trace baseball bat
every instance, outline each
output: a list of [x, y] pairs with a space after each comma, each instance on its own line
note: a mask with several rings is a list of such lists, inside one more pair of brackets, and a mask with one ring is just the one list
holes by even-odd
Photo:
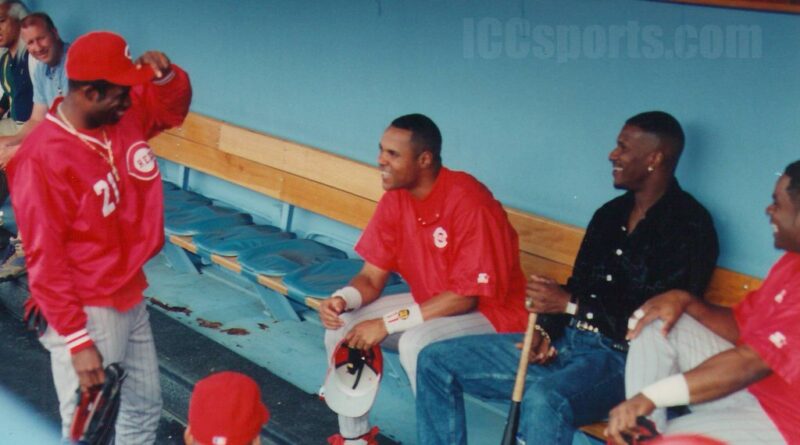
[[535, 326], [537, 317], [537, 313], [529, 313], [528, 323], [524, 338], [522, 351], [516, 375], [515, 383], [512, 395], [512, 400], [501, 445], [514, 445], [516, 442], [516, 435], [519, 424], [520, 407], [520, 403], [522, 399], [529, 360], [529, 355]]

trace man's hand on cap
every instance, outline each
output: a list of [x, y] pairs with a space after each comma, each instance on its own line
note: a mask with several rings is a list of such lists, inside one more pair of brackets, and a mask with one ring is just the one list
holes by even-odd
[[147, 64], [151, 67], [155, 74], [157, 79], [163, 78], [171, 72], [171, 63], [168, 57], [164, 53], [157, 51], [147, 51], [133, 62], [138, 66]]

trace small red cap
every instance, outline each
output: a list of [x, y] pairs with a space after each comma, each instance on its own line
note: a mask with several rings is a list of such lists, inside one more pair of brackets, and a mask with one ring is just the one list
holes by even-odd
[[213, 374], [197, 382], [191, 397], [188, 418], [192, 436], [201, 443], [211, 445], [247, 445], [258, 435], [261, 428], [269, 419], [269, 412], [261, 400], [259, 387], [253, 379], [241, 373], [226, 371]]
[[153, 79], [154, 73], [149, 65], [137, 66], [132, 62], [128, 45], [120, 35], [105, 31], [96, 31], [82, 35], [72, 43], [68, 51], [66, 63], [66, 70], [68, 79], [80, 81], [87, 81], [104, 80], [116, 85], [131, 86], [145, 83]]

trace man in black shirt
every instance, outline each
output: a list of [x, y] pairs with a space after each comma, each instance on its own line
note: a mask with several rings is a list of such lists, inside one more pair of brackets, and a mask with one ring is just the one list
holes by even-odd
[[[628, 191], [602, 206], [594, 215], [587, 229], [570, 278], [564, 287], [547, 277], [531, 276], [527, 292], [529, 310], [540, 314], [531, 353], [518, 435], [519, 443], [570, 444], [577, 426], [602, 420], [610, 408], [624, 399], [624, 372], [629, 318], [641, 317], [636, 311], [646, 300], [673, 289], [684, 289], [695, 295], [703, 294], [712, 274], [718, 254], [717, 236], [709, 212], [690, 195], [681, 189], [673, 174], [684, 145], [684, 135], [679, 123], [666, 112], [647, 112], [632, 117], [625, 124], [609, 157], [613, 167], [614, 187]], [[436, 343], [423, 350], [419, 358], [417, 404], [418, 435], [420, 444], [466, 444], [463, 402], [464, 392], [488, 399], [507, 400], [512, 391], [518, 359], [517, 347], [521, 334], [474, 336]]]

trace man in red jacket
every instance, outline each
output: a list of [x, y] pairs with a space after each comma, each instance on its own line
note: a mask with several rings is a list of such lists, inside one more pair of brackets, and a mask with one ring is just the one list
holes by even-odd
[[26, 242], [30, 293], [50, 325], [40, 340], [50, 352], [54, 379], [60, 403], [63, 436], [68, 433], [75, 406], [74, 394], [78, 386], [84, 391], [103, 382], [104, 366], [118, 361], [129, 374], [124, 385], [116, 435], [116, 444], [153, 444], [161, 407], [157, 357], [142, 293], [147, 286], [142, 267], [163, 245], [163, 204], [162, 187], [156, 159], [146, 141], [163, 130], [180, 124], [188, 112], [192, 92], [187, 74], [162, 53], [151, 50], [132, 62], [127, 44], [120, 36], [109, 32], [92, 32], [77, 39], [69, 49], [66, 68], [70, 86], [67, 96], [54, 102], [44, 121], [27, 137], [8, 168], [19, 230]]

